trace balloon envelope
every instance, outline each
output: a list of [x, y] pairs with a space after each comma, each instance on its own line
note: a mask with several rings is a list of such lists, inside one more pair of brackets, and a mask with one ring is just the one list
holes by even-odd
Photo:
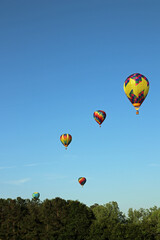
[[105, 112], [101, 110], [98, 110], [94, 112], [93, 116], [96, 122], [100, 125], [102, 124], [106, 117], [106, 113]]
[[139, 107], [140, 107], [147, 95], [149, 90], [149, 82], [147, 78], [141, 74], [137, 73], [134, 73], [127, 78], [124, 83], [124, 91], [126, 95], [130, 101], [137, 111], [137, 115], [138, 113]]
[[86, 182], [86, 178], [84, 177], [80, 177], [78, 180], [78, 182], [81, 183], [79, 184], [83, 186]]
[[40, 193], [38, 192], [34, 192], [32, 195], [33, 198], [35, 199], [39, 199], [40, 195]]
[[65, 147], [67, 148], [69, 144], [70, 144], [72, 140], [72, 136], [69, 134], [63, 134], [60, 136], [60, 140]]

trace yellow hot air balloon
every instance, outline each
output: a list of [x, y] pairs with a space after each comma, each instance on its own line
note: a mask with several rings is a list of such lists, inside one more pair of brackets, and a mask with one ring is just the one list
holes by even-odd
[[139, 114], [139, 108], [146, 97], [148, 93], [149, 89], [149, 82], [147, 78], [141, 74], [137, 73], [134, 73], [127, 78], [124, 83], [124, 89], [125, 93], [130, 101], [137, 111], [136, 110], [136, 114]]
[[72, 140], [72, 136], [69, 134], [63, 134], [60, 136], [60, 140], [67, 150], [68, 145], [70, 144]]

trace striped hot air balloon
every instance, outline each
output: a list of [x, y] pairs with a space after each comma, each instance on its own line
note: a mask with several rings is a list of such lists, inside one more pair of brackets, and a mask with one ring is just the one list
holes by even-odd
[[60, 140], [67, 150], [68, 145], [70, 144], [72, 140], [72, 136], [69, 134], [63, 134], [60, 136]]
[[82, 177], [78, 178], [78, 181], [82, 187], [86, 182], [86, 178], [85, 177]]

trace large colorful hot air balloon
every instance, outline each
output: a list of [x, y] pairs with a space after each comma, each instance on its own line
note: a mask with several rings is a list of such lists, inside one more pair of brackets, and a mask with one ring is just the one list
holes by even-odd
[[86, 182], [86, 178], [85, 177], [82, 177], [78, 178], [78, 181], [82, 187]]
[[143, 102], [148, 93], [149, 89], [149, 82], [147, 78], [141, 74], [137, 73], [134, 73], [127, 78], [124, 83], [124, 89], [125, 93], [130, 101], [137, 111], [136, 110], [136, 114], [139, 114], [139, 108]]
[[67, 150], [68, 145], [70, 144], [72, 140], [72, 136], [69, 134], [63, 134], [60, 136], [60, 140]]
[[106, 113], [105, 112], [101, 110], [98, 110], [94, 112], [93, 116], [96, 122], [101, 126], [101, 125], [105, 119], [106, 117]]
[[32, 196], [34, 200], [38, 200], [40, 196], [40, 193], [38, 192], [34, 192], [32, 195]]

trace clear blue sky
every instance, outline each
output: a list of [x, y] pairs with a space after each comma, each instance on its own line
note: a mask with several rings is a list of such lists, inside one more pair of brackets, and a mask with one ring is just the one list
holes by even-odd
[[[15, 198], [19, 196], [23, 198], [30, 198], [33, 192], [38, 191], [41, 195], [41, 200], [59, 197], [66, 199], [78, 200], [89, 206], [95, 203], [104, 204], [110, 201], [117, 201], [121, 210], [125, 212], [131, 207], [135, 209], [151, 207], [160, 203], [160, 154], [159, 141], [160, 129], [159, 125], [160, 119], [159, 97], [160, 81], [159, 77], [160, 55], [160, 33], [159, 29], [160, 19], [160, 0], [100, 0], [87, 0], [83, 1], [67, 0], [29, 0], [25, 1], [1, 0], [0, 5], [0, 143], [0, 198]], [[140, 115], [136, 116], [134, 108], [125, 95], [123, 88], [123, 83], [128, 76], [136, 72], [141, 73], [147, 77], [150, 83], [150, 89], [147, 97], [140, 109]], [[107, 113], [106, 119], [100, 128], [93, 118], [93, 112], [100, 109]], [[66, 151], [59, 138], [62, 133], [70, 133], [74, 139]], [[87, 182], [82, 189], [77, 179], [82, 176], [87, 177]]]

